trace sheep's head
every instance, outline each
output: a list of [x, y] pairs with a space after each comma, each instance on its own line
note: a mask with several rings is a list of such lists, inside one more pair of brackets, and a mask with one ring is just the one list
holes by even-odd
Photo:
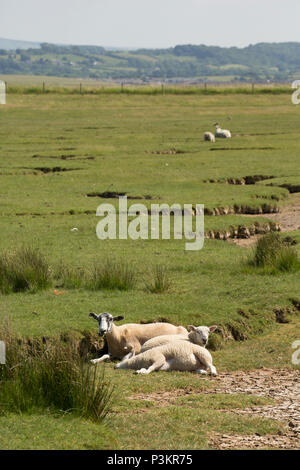
[[105, 334], [110, 332], [114, 321], [119, 321], [124, 319], [124, 317], [122, 316], [117, 316], [113, 317], [110, 313], [104, 312], [98, 315], [92, 312], [89, 315], [95, 319], [98, 323], [99, 327], [99, 335], [102, 336]]
[[209, 335], [212, 332], [218, 327], [215, 325], [209, 327], [205, 326], [202, 326], [196, 327], [190, 324], [187, 328], [189, 332], [189, 336], [192, 342], [199, 345], [204, 346], [206, 346], [208, 341]]

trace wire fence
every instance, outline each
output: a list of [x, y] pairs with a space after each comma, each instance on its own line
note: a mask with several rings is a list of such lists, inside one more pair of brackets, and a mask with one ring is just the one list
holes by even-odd
[[57, 84], [48, 83], [45, 81], [33, 85], [11, 84], [5, 80], [6, 90], [6, 94], [47, 94], [51, 93], [68, 94], [78, 94], [82, 95], [93, 94], [116, 94], [151, 95], [202, 95], [225, 94], [245, 94], [249, 95], [254, 94], [283, 94], [291, 93], [291, 86], [286, 84], [259, 84], [255, 83], [222, 85], [209, 83], [193, 84], [173, 84], [165, 83], [149, 85], [150, 84], [135, 84], [122, 82], [118, 83], [100, 84], [93, 84], [82, 82], [73, 85]]

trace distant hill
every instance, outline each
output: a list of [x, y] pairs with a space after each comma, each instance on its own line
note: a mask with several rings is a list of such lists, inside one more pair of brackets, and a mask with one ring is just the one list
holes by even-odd
[[[242, 48], [232, 47], [228, 48], [202, 45], [179, 45], [172, 48], [162, 49], [113, 50], [99, 46], [89, 46], [59, 45], [43, 43], [39, 47], [38, 43], [30, 43], [28, 48], [24, 49], [26, 42], [0, 39], [0, 74], [22, 74], [103, 79], [138, 80], [146, 81], [156, 79], [160, 79], [172, 81], [187, 79], [203, 81], [258, 81], [275, 80], [280, 81], [291, 80], [300, 76], [300, 43], [295, 42], [283, 43], [260, 43]], [[14, 42], [14, 49], [5, 50], [4, 45], [6, 41], [12, 46]]]
[[8, 50], [23, 49], [34, 48], [38, 48], [40, 47], [40, 43], [18, 40], [14, 40], [2, 38], [0, 38], [0, 49]]

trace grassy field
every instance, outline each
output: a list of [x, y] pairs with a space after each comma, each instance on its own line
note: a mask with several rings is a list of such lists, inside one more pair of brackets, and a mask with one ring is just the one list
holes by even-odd
[[180, 94], [188, 95], [203, 94], [209, 95], [214, 94], [291, 94], [290, 86], [285, 83], [257, 83], [233, 82], [235, 76], [213, 76], [207, 77], [208, 83], [191, 84], [179, 83], [178, 84], [166, 83], [162, 80], [157, 79], [147, 83], [143, 83], [138, 80], [134, 84], [134, 80], [127, 81], [120, 79], [97, 79], [61, 77], [42, 75], [18, 75], [0, 74], [0, 79], [6, 83], [8, 93], [35, 94], [45, 93], [78, 94], [111, 94], [116, 93], [149, 95]]
[[[184, 249], [185, 240], [98, 240], [96, 236], [96, 207], [105, 201], [117, 205], [116, 199], [105, 199], [94, 195], [109, 191], [128, 194], [130, 203], [143, 203], [149, 208], [151, 203], [204, 204], [208, 214], [223, 214], [205, 216], [205, 232], [227, 232], [236, 227], [268, 223], [268, 214], [289, 205], [290, 191], [300, 185], [299, 160], [299, 132], [300, 108], [292, 105], [289, 94], [202, 96], [74, 95], [52, 94], [8, 94], [7, 105], [0, 108], [0, 253], [27, 245], [37, 247], [46, 257], [53, 272], [61, 262], [75, 269], [89, 269], [96, 260], [112, 259], [128, 263], [138, 278], [133, 289], [91, 291], [84, 287], [69, 289], [57, 284], [55, 277], [47, 290], [0, 295], [0, 316], [8, 319], [17, 334], [30, 337], [53, 336], [68, 332], [96, 331], [96, 325], [88, 315], [92, 311], [124, 315], [126, 322], [154, 321], [165, 319], [176, 324], [219, 325], [219, 334], [212, 334], [211, 346], [215, 365], [221, 372], [268, 367], [293, 369], [291, 343], [300, 338], [300, 317], [296, 307], [299, 297], [299, 272], [268, 275], [244, 268], [250, 250], [222, 240], [206, 239], [202, 251], [188, 252]], [[105, 423], [98, 425], [70, 415], [53, 414], [48, 410], [22, 415], [8, 413], [0, 417], [0, 448], [63, 449], [143, 449], [210, 448], [210, 436], [216, 432], [240, 434], [275, 434], [282, 429], [282, 423], [267, 419], [229, 414], [228, 410], [266, 404], [267, 398], [241, 395], [201, 394], [201, 390], [209, 390], [213, 382], [188, 373], [159, 373], [144, 377], [136, 376], [129, 371], [113, 371], [113, 364], [104, 364], [106, 378], [117, 388], [113, 408]], [[164, 265], [171, 289], [161, 294], [150, 293], [145, 286], [153, 280], [153, 271], [157, 265]], [[215, 121], [232, 130], [233, 138], [213, 144], [202, 142], [203, 131], [213, 130]], [[140, 396], [153, 393], [170, 393], [173, 398], [163, 407]], [[259, 175], [256, 184], [227, 184], [232, 180], [247, 179]], [[287, 323], [276, 323], [275, 309], [285, 309]], [[178, 390], [190, 391], [186, 397], [176, 396]], [[294, 231], [290, 235], [300, 242], [300, 231]], [[245, 217], [245, 213], [259, 214], [253, 218]], [[54, 295], [57, 288], [63, 295]]]

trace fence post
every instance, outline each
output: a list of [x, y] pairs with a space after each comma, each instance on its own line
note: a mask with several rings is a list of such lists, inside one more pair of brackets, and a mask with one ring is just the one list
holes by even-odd
[[82, 83], [80, 83], [80, 94], [82, 94]]
[[161, 85], [162, 91], [163, 96], [165, 93], [165, 86], [163, 82]]
[[122, 81], [121, 83], [121, 93], [123, 93], [124, 88], [124, 84]]
[[43, 93], [45, 93], [45, 82], [43, 80]]

